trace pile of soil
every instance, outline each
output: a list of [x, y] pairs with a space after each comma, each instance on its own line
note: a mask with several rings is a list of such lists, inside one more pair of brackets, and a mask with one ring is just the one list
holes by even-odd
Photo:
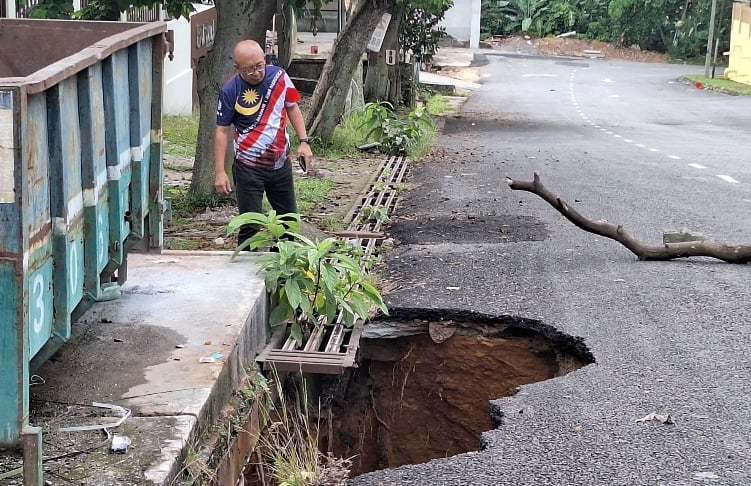
[[504, 38], [490, 38], [485, 41], [490, 47], [501, 50], [537, 55], [616, 59], [640, 62], [663, 63], [667, 61], [667, 54], [641, 50], [638, 45], [630, 46], [619, 46], [601, 41], [589, 39], [581, 39], [573, 37], [557, 38], [559, 37], [532, 38], [528, 36], [517, 36]]

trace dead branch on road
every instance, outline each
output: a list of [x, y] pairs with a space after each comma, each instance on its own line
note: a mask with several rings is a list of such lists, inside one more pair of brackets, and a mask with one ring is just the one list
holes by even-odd
[[539, 196], [551, 205], [576, 226], [588, 232], [612, 239], [620, 243], [637, 256], [639, 260], [670, 260], [678, 258], [702, 256], [715, 258], [729, 263], [744, 264], [751, 262], [751, 245], [729, 245], [708, 240], [671, 243], [665, 243], [661, 245], [652, 245], [643, 243], [626, 231], [623, 227], [604, 220], [593, 221], [586, 218], [573, 209], [564, 201], [545, 187], [540, 180], [540, 174], [536, 170], [533, 181], [518, 181], [507, 177], [506, 182], [512, 190], [518, 190], [530, 192]]

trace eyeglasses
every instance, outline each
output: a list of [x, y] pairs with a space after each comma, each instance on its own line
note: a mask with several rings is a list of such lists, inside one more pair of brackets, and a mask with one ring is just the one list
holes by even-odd
[[261, 63], [254, 66], [242, 67], [236, 66], [236, 69], [241, 73], [246, 75], [250, 75], [257, 72], [259, 73], [264, 72], [266, 64], [265, 63]]

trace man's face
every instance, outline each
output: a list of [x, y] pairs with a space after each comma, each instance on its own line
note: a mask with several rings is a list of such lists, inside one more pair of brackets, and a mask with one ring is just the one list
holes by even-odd
[[247, 82], [251, 84], [259, 84], [263, 79], [265, 75], [265, 56], [257, 52], [253, 52], [248, 54], [238, 56], [235, 63], [235, 68], [242, 78]]
[[265, 75], [265, 62], [262, 61], [255, 64], [247, 65], [238, 65], [236, 68], [239, 73], [244, 80], [251, 84], [259, 84], [263, 79]]

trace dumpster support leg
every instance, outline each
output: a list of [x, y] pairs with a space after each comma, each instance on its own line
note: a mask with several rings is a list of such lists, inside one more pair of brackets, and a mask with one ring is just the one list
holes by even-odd
[[42, 449], [42, 429], [39, 427], [27, 426], [22, 430], [21, 438], [23, 449], [23, 486], [39, 486], [43, 484]]

